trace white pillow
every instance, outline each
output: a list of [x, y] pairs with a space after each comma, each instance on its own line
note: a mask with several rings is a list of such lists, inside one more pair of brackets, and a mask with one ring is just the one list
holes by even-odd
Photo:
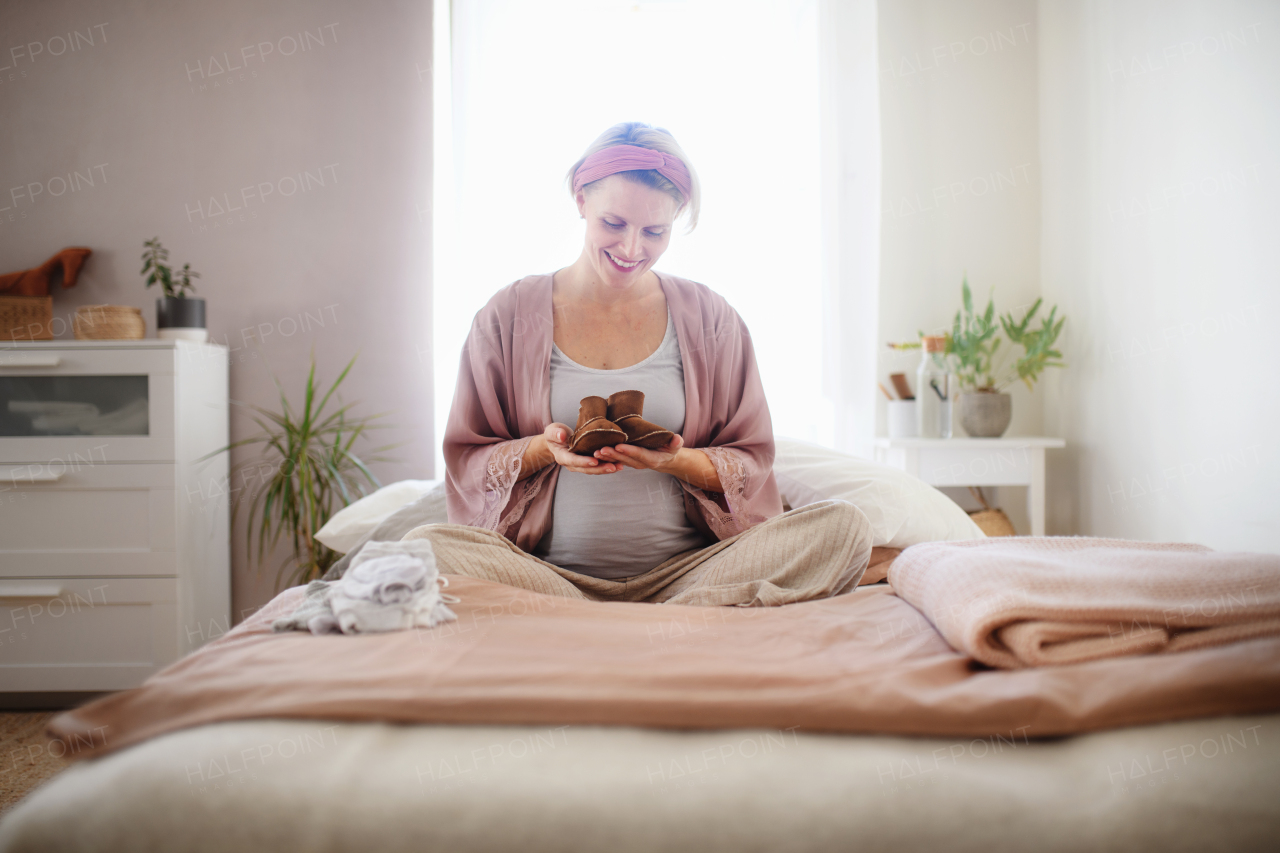
[[985, 534], [955, 502], [933, 487], [899, 469], [817, 445], [792, 439], [776, 438], [775, 476], [781, 493], [791, 507], [796, 508], [822, 500], [839, 499], [848, 501], [862, 510], [872, 524], [873, 545], [901, 549], [923, 542], [985, 538]]
[[432, 490], [439, 491], [442, 521], [444, 513], [444, 484], [442, 480], [406, 480], [390, 484], [340, 510], [315, 534], [315, 539], [335, 551], [345, 554], [357, 545], [385, 519], [405, 506], [418, 500]]

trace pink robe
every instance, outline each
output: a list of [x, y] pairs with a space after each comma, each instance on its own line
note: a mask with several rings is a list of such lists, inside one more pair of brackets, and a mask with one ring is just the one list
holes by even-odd
[[[476, 316], [462, 352], [456, 389], [444, 437], [448, 518], [451, 522], [495, 530], [529, 553], [550, 528], [554, 491], [561, 466], [551, 464], [523, 481], [517, 481], [525, 448], [550, 422], [550, 359], [553, 342], [552, 274], [530, 276], [501, 289]], [[749, 333], [742, 320], [723, 298], [702, 284], [658, 273], [677, 330], [685, 381], [684, 446], [705, 452], [716, 468], [724, 494], [706, 492], [680, 480], [690, 521], [712, 539], [726, 539], [783, 511], [772, 468], [775, 450], [770, 417]]]

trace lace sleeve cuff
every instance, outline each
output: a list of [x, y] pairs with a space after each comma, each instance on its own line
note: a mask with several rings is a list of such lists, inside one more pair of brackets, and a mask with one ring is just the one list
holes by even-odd
[[748, 475], [738, 451], [723, 447], [697, 448], [708, 457], [715, 468], [722, 487], [724, 499], [728, 512], [705, 491], [687, 484], [683, 485], [696, 499], [712, 532], [722, 540], [742, 532], [754, 525], [764, 521], [764, 517], [746, 511], [747, 502], [745, 497]]
[[494, 444], [487, 459], [484, 486], [484, 505], [479, 515], [469, 523], [473, 526], [503, 532], [500, 527], [508, 527], [514, 520], [503, 520], [502, 515], [520, 475], [524, 453], [533, 437], [527, 437]]

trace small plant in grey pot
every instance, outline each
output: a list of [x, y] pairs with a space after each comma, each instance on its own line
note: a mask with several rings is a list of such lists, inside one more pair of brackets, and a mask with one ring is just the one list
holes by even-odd
[[[962, 308], [956, 313], [946, 350], [953, 362], [961, 391], [958, 401], [958, 419], [968, 435], [975, 437], [999, 437], [1007, 430], [1012, 416], [1011, 396], [1003, 390], [1019, 379], [1031, 389], [1043, 371], [1050, 367], [1064, 367], [1061, 353], [1054, 348], [1066, 318], [1058, 318], [1056, 305], [1042, 321], [1039, 327], [1031, 327], [1043, 301], [1038, 297], [1018, 321], [1010, 311], [996, 320], [994, 302], [991, 298], [982, 314], [974, 312], [971, 292], [966, 277], [962, 283]], [[1001, 329], [1014, 346], [1022, 347], [1023, 353], [1009, 364], [1011, 346], [1001, 350]]]
[[157, 322], [157, 337], [164, 339], [179, 339], [203, 342], [207, 340], [205, 299], [187, 297], [187, 292], [196, 290], [192, 280], [201, 276], [192, 270], [189, 263], [183, 265], [182, 269], [174, 271], [168, 262], [169, 254], [157, 237], [144, 242], [143, 266], [140, 274], [147, 275], [146, 286], [160, 285], [164, 294], [156, 302]]

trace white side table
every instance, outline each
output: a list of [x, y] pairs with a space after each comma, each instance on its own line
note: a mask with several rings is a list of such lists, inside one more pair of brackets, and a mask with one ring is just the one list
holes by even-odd
[[1028, 512], [1034, 537], [1045, 535], [1045, 449], [1066, 447], [1063, 439], [1045, 437], [1006, 437], [1002, 438], [962, 438], [940, 439], [906, 438], [877, 438], [875, 444], [877, 461], [897, 467], [936, 487], [1021, 485], [1028, 488]]

